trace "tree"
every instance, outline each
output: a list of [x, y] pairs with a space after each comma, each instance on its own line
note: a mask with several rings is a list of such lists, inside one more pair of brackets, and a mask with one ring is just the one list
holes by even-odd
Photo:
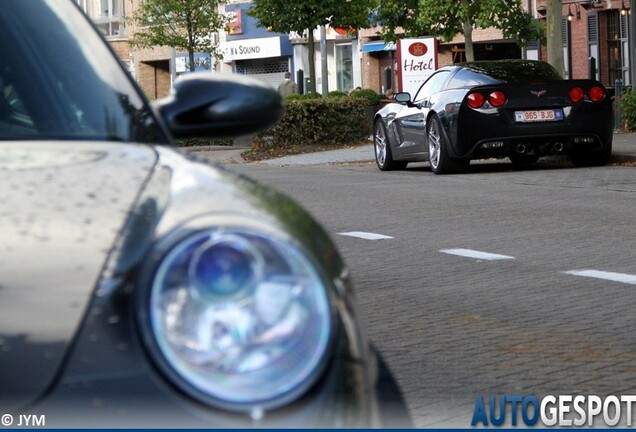
[[376, 5], [376, 0], [298, 0], [294, 1], [286, 0], [253, 0], [253, 7], [249, 10], [248, 14], [257, 19], [260, 26], [274, 32], [285, 33], [295, 32], [301, 35], [307, 33], [309, 57], [309, 73], [310, 81], [309, 92], [315, 92], [315, 52], [314, 29], [323, 25], [328, 25], [334, 28], [354, 29], [361, 28], [366, 28], [370, 26], [369, 18]]
[[219, 31], [227, 22], [225, 15], [218, 13], [218, 7], [226, 2], [222, 0], [145, 0], [142, 7], [133, 13], [131, 21], [140, 28], [130, 40], [131, 45], [142, 48], [149, 48], [155, 46], [169, 46], [179, 50], [187, 51], [189, 58], [189, 71], [195, 71], [194, 55], [196, 52], [211, 53], [216, 59], [221, 57], [217, 47], [212, 44], [211, 34]]
[[[385, 40], [394, 40], [400, 37], [433, 36], [442, 38], [446, 41], [450, 41], [458, 34], [464, 34], [467, 61], [475, 61], [472, 37], [473, 27], [486, 28], [493, 27], [501, 30], [505, 38], [514, 40], [518, 45], [522, 46], [543, 36], [542, 29], [522, 7], [521, 0], [382, 0], [376, 18], [377, 22], [383, 26], [381, 34]], [[398, 28], [403, 29], [404, 33], [400, 35], [396, 34]]]
[[549, 63], [559, 72], [562, 77], [565, 77], [565, 71], [563, 47], [562, 36], [562, 0], [549, 0], [547, 5], [546, 18], [547, 47], [547, 58]]

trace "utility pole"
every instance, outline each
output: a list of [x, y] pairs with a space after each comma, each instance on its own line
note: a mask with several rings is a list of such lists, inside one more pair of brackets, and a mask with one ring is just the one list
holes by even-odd
[[326, 30], [326, 26], [321, 24], [320, 29], [320, 42], [321, 64], [322, 86], [322, 94], [323, 98], [327, 97], [329, 92], [328, 88], [328, 66], [327, 51]]

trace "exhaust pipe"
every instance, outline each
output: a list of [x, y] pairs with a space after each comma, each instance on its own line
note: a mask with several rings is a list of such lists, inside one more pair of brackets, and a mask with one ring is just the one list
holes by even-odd
[[523, 144], [518, 144], [516, 148], [517, 153], [522, 154], [526, 153], [527, 149], [525, 145]]
[[564, 150], [564, 144], [559, 142], [554, 144], [553, 149], [555, 152], [560, 153]]

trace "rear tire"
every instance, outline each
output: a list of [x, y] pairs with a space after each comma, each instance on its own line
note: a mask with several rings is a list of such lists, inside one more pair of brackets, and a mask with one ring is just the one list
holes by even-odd
[[459, 173], [465, 171], [471, 161], [468, 159], [458, 159], [450, 157], [448, 153], [448, 143], [443, 132], [441, 123], [438, 117], [434, 115], [429, 120], [427, 130], [427, 138], [429, 154], [428, 154], [431, 170], [436, 174], [442, 174]]
[[381, 171], [400, 170], [406, 168], [408, 162], [400, 161], [395, 161], [393, 158], [389, 141], [387, 135], [386, 127], [381, 119], [375, 122], [374, 129], [374, 149], [376, 164]]
[[584, 152], [578, 152], [570, 154], [570, 159], [576, 167], [586, 167], [601, 166], [606, 165], [611, 160], [612, 146], [611, 141], [607, 148], [600, 150], [595, 150]]

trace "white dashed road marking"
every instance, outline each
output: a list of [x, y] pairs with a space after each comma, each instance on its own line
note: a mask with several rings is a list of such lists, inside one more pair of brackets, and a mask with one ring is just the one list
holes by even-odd
[[601, 279], [617, 282], [636, 285], [636, 275], [625, 274], [594, 270], [573, 270], [571, 271], [567, 271], [564, 273], [572, 275], [586, 277]]
[[392, 239], [393, 237], [388, 236], [380, 234], [364, 232], [354, 231], [353, 232], [349, 232], [337, 233], [340, 235], [354, 237], [369, 240], [375, 240]]
[[514, 257], [510, 256], [495, 254], [473, 250], [467, 249], [460, 249], [444, 249], [440, 250], [440, 252], [448, 254], [471, 258], [494, 261], [497, 260], [514, 260]]

